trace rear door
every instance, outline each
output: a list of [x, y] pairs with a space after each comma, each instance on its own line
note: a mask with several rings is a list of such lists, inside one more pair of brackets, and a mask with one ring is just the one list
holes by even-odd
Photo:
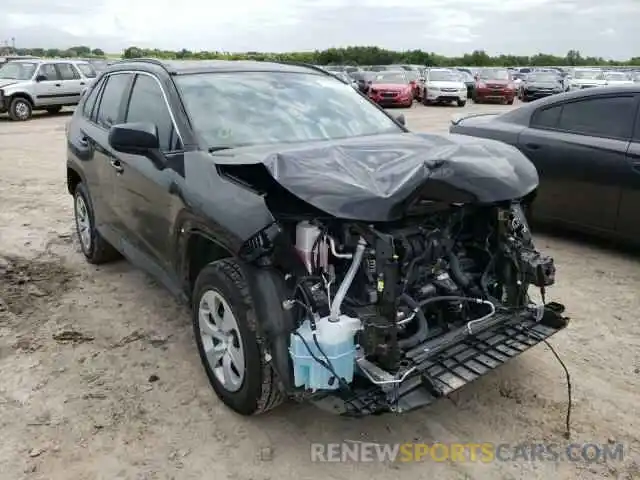
[[78, 70], [70, 63], [59, 62], [55, 64], [61, 82], [60, 93], [65, 96], [60, 97], [58, 104], [73, 105], [78, 103], [85, 83]]
[[620, 177], [627, 170], [626, 155], [636, 111], [637, 100], [634, 94], [624, 95], [617, 94], [596, 96], [541, 108], [533, 114], [530, 126], [519, 135], [519, 148], [535, 163], [540, 175], [540, 186], [534, 214], [541, 219], [559, 220], [591, 229], [614, 231], [622, 191]]
[[115, 197], [115, 211], [119, 223], [123, 228], [135, 248], [132, 254], [139, 254], [138, 263], [162, 281], [166, 281], [166, 272], [172, 271], [170, 245], [175, 213], [171, 203], [176, 197], [170, 194], [171, 186], [178, 176], [172, 166], [183, 163], [184, 154], [181, 140], [162, 85], [158, 78], [148, 73], [138, 73], [133, 85], [125, 117], [125, 123], [150, 123], [156, 125], [160, 147], [159, 152], [153, 152], [157, 159], [149, 156], [118, 153], [121, 169], [116, 181]]
[[[130, 73], [111, 73], [101, 81], [101, 88], [89, 121], [85, 125], [80, 134], [84, 143], [91, 147], [97, 180], [93, 189], [96, 193], [89, 191], [95, 204], [96, 214], [96, 225], [105, 238], [115, 246], [119, 245], [123, 232], [122, 225], [118, 223], [118, 218], [115, 214], [115, 182], [119, 173], [118, 160], [116, 153], [109, 144], [108, 139], [109, 130], [112, 125], [123, 122], [127, 96], [134, 74]], [[94, 201], [94, 195], [98, 200]]]
[[634, 133], [632, 141], [629, 146], [626, 162], [626, 173], [622, 178], [622, 182], [623, 188], [616, 231], [621, 235], [635, 242], [640, 242], [640, 106], [636, 118]]

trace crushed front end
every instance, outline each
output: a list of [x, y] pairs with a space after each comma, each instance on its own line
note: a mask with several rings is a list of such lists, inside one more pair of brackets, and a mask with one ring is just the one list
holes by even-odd
[[399, 412], [418, 408], [454, 391], [556, 333], [567, 325], [561, 304], [537, 305], [532, 303], [528, 293], [530, 287], [543, 290], [554, 283], [555, 271], [553, 260], [535, 249], [520, 202], [503, 202], [495, 205], [462, 205], [426, 215], [409, 216], [403, 221], [377, 225], [327, 219], [300, 220], [289, 228], [294, 254], [302, 267], [287, 276], [292, 294], [282, 304], [294, 314], [296, 329], [290, 333], [289, 349], [297, 397], [339, 414], [358, 416], [392, 411]]

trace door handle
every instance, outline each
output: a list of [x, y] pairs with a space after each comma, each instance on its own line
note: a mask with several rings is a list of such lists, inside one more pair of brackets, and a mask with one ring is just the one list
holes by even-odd
[[85, 85], [85, 82], [80, 82], [80, 85], [83, 86]]
[[63, 85], [60, 83], [56, 83], [55, 85], [56, 87], [60, 87]]
[[116, 170], [116, 172], [120, 174], [121, 173], [125, 170], [124, 169], [120, 161], [121, 160], [113, 159], [110, 162], [111, 166]]
[[526, 148], [533, 150], [537, 150], [541, 148], [541, 145], [533, 143], [527, 143], [525, 144]]

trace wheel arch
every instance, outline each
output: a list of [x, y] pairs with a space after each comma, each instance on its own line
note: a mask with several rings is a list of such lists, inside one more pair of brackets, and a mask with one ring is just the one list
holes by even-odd
[[78, 169], [71, 165], [67, 163], [67, 190], [69, 194], [73, 195], [78, 184], [81, 183], [85, 183], [83, 176]]
[[202, 229], [198, 228], [194, 228], [184, 232], [179, 243], [179, 270], [184, 283], [185, 290], [189, 297], [191, 297], [196, 280], [199, 274], [205, 266], [212, 262], [226, 258], [231, 258], [235, 257], [229, 249], [214, 239], [213, 235]]
[[271, 265], [258, 265], [244, 260], [230, 249], [214, 239], [213, 235], [206, 230], [195, 228], [182, 234], [180, 260], [180, 270], [188, 297], [192, 299], [196, 280], [203, 268], [212, 262], [224, 259], [234, 259], [240, 266], [254, 303], [256, 327], [268, 344], [268, 350], [272, 357], [272, 364], [282, 384], [283, 389], [289, 393], [293, 388], [292, 369], [288, 352], [289, 336], [295, 327], [291, 312], [283, 310], [283, 301], [289, 296], [283, 274]]
[[33, 97], [28, 93], [23, 91], [19, 91], [14, 93], [13, 93], [8, 96], [9, 101], [9, 105], [15, 98], [22, 98], [27, 100], [30, 104], [32, 108], [35, 107], [35, 103]]

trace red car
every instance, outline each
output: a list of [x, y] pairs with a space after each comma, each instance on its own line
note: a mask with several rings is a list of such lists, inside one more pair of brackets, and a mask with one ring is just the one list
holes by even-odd
[[507, 69], [497, 68], [489, 68], [480, 70], [476, 75], [475, 89], [473, 99], [475, 103], [481, 103], [487, 101], [498, 101], [502, 103], [513, 104], [516, 94], [516, 88], [511, 75]]
[[413, 88], [404, 71], [381, 71], [372, 76], [368, 95], [370, 99], [382, 106], [393, 106], [412, 107], [414, 96]]

